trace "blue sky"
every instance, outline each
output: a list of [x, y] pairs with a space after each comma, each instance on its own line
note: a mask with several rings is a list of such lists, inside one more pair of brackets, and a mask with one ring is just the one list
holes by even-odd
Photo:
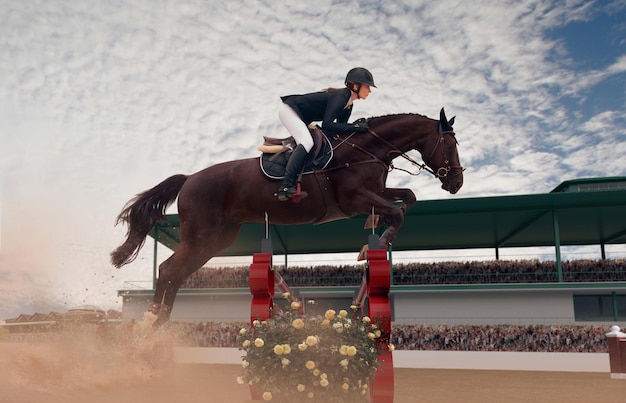
[[626, 1], [564, 1], [341, 1], [321, 0], [313, 7], [305, 1], [80, 1], [76, 0], [0, 2], [0, 214], [0, 318], [24, 311], [62, 309], [85, 303], [121, 309], [116, 293], [126, 281], [151, 280], [151, 248], [145, 248], [136, 262], [117, 271], [108, 264], [108, 253], [121, 242], [125, 229], [112, 227], [115, 217], [128, 199], [174, 173], [192, 173], [207, 166], [232, 159], [254, 156], [262, 135], [285, 136], [276, 115], [280, 95], [317, 90], [342, 84], [346, 72], [355, 65], [370, 68], [378, 86], [366, 101], [356, 103], [352, 118], [410, 112], [436, 117], [442, 105], [455, 120], [462, 164], [467, 168], [464, 188], [455, 196], [446, 195], [432, 178], [391, 172], [388, 185], [412, 188], [420, 200], [548, 192], [563, 181], [577, 178], [626, 175], [626, 24]]

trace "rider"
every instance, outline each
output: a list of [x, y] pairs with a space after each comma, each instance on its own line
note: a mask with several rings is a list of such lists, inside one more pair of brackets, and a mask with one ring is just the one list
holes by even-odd
[[[307, 126], [314, 121], [321, 121], [323, 131], [328, 135], [344, 132], [365, 132], [369, 130], [367, 123], [361, 122], [351, 124], [347, 123], [352, 111], [353, 101], [357, 99], [366, 99], [371, 91], [371, 87], [376, 87], [372, 75], [367, 69], [360, 67], [355, 67], [348, 72], [345, 81], [345, 88], [329, 88], [323, 91], [299, 95], [293, 95], [281, 97], [283, 102], [279, 109], [279, 119], [295, 140], [297, 145], [292, 154], [286, 166], [284, 178], [277, 193], [278, 199], [282, 201], [290, 200], [297, 192], [295, 183], [296, 177], [302, 170], [308, 153], [313, 146], [313, 140]], [[300, 197], [306, 197], [305, 191]]]

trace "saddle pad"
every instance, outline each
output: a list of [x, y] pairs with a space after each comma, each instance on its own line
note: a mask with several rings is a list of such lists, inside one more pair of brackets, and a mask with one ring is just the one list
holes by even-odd
[[[291, 150], [290, 152], [272, 153], [262, 153], [260, 160], [260, 166], [264, 175], [271, 179], [283, 179], [286, 165], [289, 157], [291, 156]], [[303, 174], [310, 174], [317, 170], [325, 169], [333, 158], [333, 150], [329, 140], [326, 136], [323, 136], [323, 142], [322, 149], [315, 158], [309, 153], [304, 167]]]

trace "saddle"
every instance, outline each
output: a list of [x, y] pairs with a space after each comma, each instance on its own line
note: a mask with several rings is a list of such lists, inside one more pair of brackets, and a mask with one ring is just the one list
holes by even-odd
[[[276, 138], [264, 136], [264, 143], [257, 148], [262, 152], [260, 160], [261, 171], [270, 179], [282, 179], [284, 176], [285, 168], [291, 154], [296, 147], [296, 143], [293, 137], [283, 138]], [[314, 142], [314, 145], [308, 155], [304, 165], [303, 174], [310, 174], [317, 170], [324, 169], [329, 163], [333, 156], [333, 150], [329, 140], [318, 125], [308, 127]]]

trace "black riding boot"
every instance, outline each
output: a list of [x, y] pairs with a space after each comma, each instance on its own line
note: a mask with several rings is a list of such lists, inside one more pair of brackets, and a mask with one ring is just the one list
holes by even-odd
[[[285, 168], [285, 175], [281, 185], [277, 193], [278, 199], [281, 201], [286, 201], [293, 197], [297, 193], [296, 182], [296, 178], [302, 170], [308, 154], [303, 145], [298, 145], [294, 150]], [[301, 192], [301, 199], [307, 196], [306, 192]]]

